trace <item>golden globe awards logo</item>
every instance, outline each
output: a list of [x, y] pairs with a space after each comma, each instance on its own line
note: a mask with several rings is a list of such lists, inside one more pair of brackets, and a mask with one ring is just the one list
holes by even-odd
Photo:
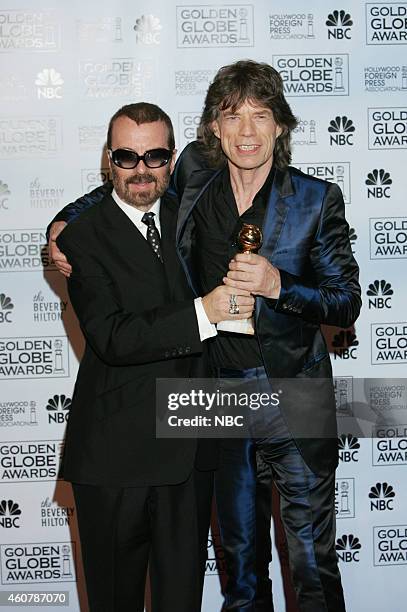
[[370, 218], [370, 259], [398, 259], [407, 257], [407, 217], [390, 217], [386, 218]]
[[406, 44], [407, 40], [407, 2], [388, 2], [384, 3], [366, 3], [366, 41], [367, 45]]
[[373, 150], [394, 149], [403, 149], [407, 148], [407, 108], [385, 107], [387, 108], [368, 108], [368, 135], [369, 149]]
[[81, 44], [89, 44], [93, 47], [97, 44], [116, 43], [120, 43], [123, 41], [122, 34], [122, 21], [121, 17], [103, 17], [91, 21], [82, 19], [77, 21], [77, 30], [78, 42]]
[[44, 230], [32, 229], [23, 230], [19, 229], [11, 229], [9, 230], [0, 230], [0, 273], [36, 271], [51, 270], [56, 270], [49, 257], [46, 236]]
[[109, 167], [104, 167], [100, 169], [82, 169], [81, 174], [82, 189], [84, 193], [87, 193], [98, 187], [107, 181], [111, 180], [111, 173]]
[[382, 526], [377, 526], [373, 527], [374, 559], [374, 566], [383, 566], [407, 564], [407, 525], [403, 524], [402, 525]]
[[218, 531], [212, 528], [208, 536], [207, 551], [207, 558], [206, 562], [205, 575], [221, 575], [226, 574], [225, 560], [224, 553], [222, 548], [220, 535]]
[[298, 55], [272, 55], [272, 64], [280, 74], [284, 82], [284, 91], [286, 96], [349, 96], [349, 60], [347, 54], [306, 55], [300, 54]]
[[106, 125], [82, 125], [78, 127], [79, 146], [81, 151], [96, 151], [100, 152], [102, 150], [106, 140]]
[[270, 38], [278, 40], [281, 39], [315, 39], [314, 26], [314, 15], [311, 13], [281, 13], [277, 14], [269, 14], [269, 28]]
[[19, 379], [54, 378], [66, 378], [70, 376], [68, 340], [66, 336], [45, 336], [41, 337], [12, 337], [0, 339], [0, 380]]
[[183, 112], [178, 114], [179, 134], [179, 146], [181, 150], [185, 147], [188, 143], [197, 139], [197, 129], [200, 122], [201, 112]]
[[337, 478], [335, 482], [335, 511], [337, 519], [348, 518], [355, 518], [355, 483], [354, 478]]
[[63, 445], [61, 441], [48, 440], [34, 441], [17, 441], [0, 443], [0, 483], [39, 482], [55, 480], [58, 476], [58, 472]]
[[[407, 465], [407, 424], [391, 425], [379, 425], [374, 428], [372, 441], [373, 449], [372, 466], [395, 465]], [[399, 410], [398, 406], [402, 403], [405, 411], [407, 409], [406, 398], [406, 388], [400, 389], [399, 386], [394, 386], [394, 391], [387, 390], [383, 399], [385, 403], [385, 408], [386, 412], [390, 409]]]
[[0, 159], [48, 158], [56, 156], [62, 150], [62, 121], [60, 117], [52, 116], [44, 116], [40, 117], [3, 117], [0, 123]]
[[351, 198], [350, 162], [296, 162], [295, 166], [306, 174], [327, 181], [336, 183], [341, 189], [345, 204], [350, 204]]
[[254, 30], [253, 5], [190, 5], [188, 6], [178, 6], [176, 10], [177, 28], [177, 48], [241, 47], [250, 47], [254, 45]]
[[55, 51], [61, 47], [61, 25], [54, 10], [39, 10], [33, 11], [20, 9], [18, 10], [0, 10], [0, 52], [5, 52], [28, 51], [32, 52]]
[[371, 323], [371, 361], [372, 365], [383, 365], [399, 363], [407, 363], [407, 322], [390, 322], [386, 323]]
[[34, 543], [5, 544], [0, 546], [1, 570], [1, 585], [8, 585], [34, 583], [49, 583], [72, 582], [76, 581], [76, 558], [74, 542], [47, 542], [45, 543]]
[[152, 86], [155, 70], [153, 60], [137, 60], [131, 57], [126, 58], [100, 59], [81, 60], [79, 66], [79, 77], [84, 97], [94, 99], [100, 99], [121, 97], [142, 98], [152, 94]]

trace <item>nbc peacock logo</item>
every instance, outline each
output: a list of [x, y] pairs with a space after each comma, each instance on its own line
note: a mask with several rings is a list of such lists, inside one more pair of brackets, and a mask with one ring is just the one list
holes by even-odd
[[19, 509], [19, 504], [10, 499], [6, 500], [4, 499], [0, 501], [0, 526], [7, 529], [14, 528], [20, 528], [19, 522], [22, 512], [20, 508]]
[[396, 495], [392, 485], [391, 485], [386, 482], [378, 482], [372, 486], [369, 493], [370, 505], [370, 510], [373, 511], [377, 510], [379, 511], [394, 510], [393, 502]]
[[345, 116], [337, 116], [331, 120], [329, 124], [328, 131], [330, 135], [330, 144], [331, 146], [335, 145], [340, 146], [348, 145], [353, 146], [353, 137], [356, 129], [354, 125], [352, 120]]
[[326, 25], [328, 28], [328, 40], [332, 39], [341, 40], [345, 39], [350, 40], [351, 38], [351, 28], [353, 25], [353, 21], [351, 15], [344, 10], [335, 10], [327, 16]]
[[369, 309], [390, 309], [392, 305], [391, 302], [391, 296], [393, 296], [394, 292], [390, 283], [383, 279], [379, 281], [377, 278], [374, 282], [370, 283], [366, 292], [366, 295], [369, 297], [368, 304]]
[[340, 358], [345, 360], [348, 359], [357, 359], [356, 350], [359, 344], [356, 334], [350, 329], [346, 330], [342, 329], [338, 333], [334, 335], [332, 342], [332, 346], [334, 354], [334, 359]]
[[5, 323], [12, 323], [12, 310], [14, 309], [14, 305], [10, 297], [3, 293], [0, 293], [0, 324]]
[[57, 423], [60, 424], [64, 423], [68, 420], [69, 412], [72, 402], [71, 398], [67, 397], [67, 396], [63, 394], [61, 395], [55, 395], [48, 399], [48, 402], [46, 406], [46, 410], [48, 411], [48, 423], [53, 424]]
[[383, 169], [375, 169], [368, 173], [365, 182], [367, 186], [367, 198], [375, 198], [379, 199], [384, 198], [390, 198], [390, 187], [392, 184], [392, 180], [389, 172]]
[[360, 444], [357, 437], [356, 437], [351, 434], [342, 434], [338, 439], [339, 458], [343, 463], [358, 462], [358, 452], [360, 448]]
[[336, 547], [337, 555], [340, 561], [345, 563], [356, 562], [360, 562], [359, 553], [362, 547], [362, 546], [358, 537], [352, 534], [345, 534], [337, 539], [336, 543]]
[[147, 45], [160, 45], [160, 33], [162, 29], [162, 26], [159, 18], [151, 14], [147, 15], [143, 15], [137, 19], [133, 29], [136, 33], [136, 42], [141, 43]]

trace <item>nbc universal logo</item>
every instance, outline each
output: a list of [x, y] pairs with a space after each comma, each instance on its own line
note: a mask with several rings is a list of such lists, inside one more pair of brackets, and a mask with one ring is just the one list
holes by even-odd
[[330, 54], [310, 55], [297, 54], [293, 55], [272, 55], [272, 64], [280, 74], [284, 83], [284, 91], [286, 96], [349, 96], [349, 59], [348, 54]]
[[107, 181], [111, 180], [111, 175], [109, 167], [105, 167], [98, 169], [83, 169], [81, 172], [82, 189], [84, 193], [87, 193], [98, 187]]
[[328, 29], [328, 40], [333, 39], [340, 40], [344, 39], [351, 40], [351, 27], [353, 23], [351, 15], [344, 10], [335, 10], [329, 14], [326, 21], [326, 25]]
[[371, 361], [372, 365], [378, 365], [399, 364], [407, 363], [407, 322], [388, 322], [384, 323], [371, 323]]
[[342, 434], [338, 439], [339, 455], [340, 461], [343, 463], [358, 462], [358, 457], [360, 446], [360, 444], [357, 437], [356, 437], [351, 434]]
[[394, 293], [390, 283], [383, 279], [379, 281], [376, 279], [375, 281], [369, 284], [366, 294], [369, 297], [368, 302], [368, 309], [390, 309], [392, 305], [391, 302], [391, 297]]
[[221, 543], [220, 533], [212, 527], [208, 537], [207, 548], [207, 557], [205, 573], [207, 575], [221, 575], [226, 573], [225, 565], [224, 552]]
[[12, 337], [0, 339], [0, 380], [19, 379], [56, 378], [66, 378], [70, 375], [69, 352], [68, 340], [66, 336], [43, 336], [41, 337]]
[[355, 518], [355, 478], [337, 478], [335, 482], [335, 511], [337, 519], [346, 518]]
[[14, 303], [13, 305], [12, 299], [5, 294], [0, 292], [0, 324], [7, 323], [12, 323], [12, 312], [14, 308]]
[[154, 65], [153, 60], [140, 60], [130, 57], [125, 58], [97, 59], [81, 60], [79, 66], [79, 78], [83, 88], [83, 95], [87, 98], [96, 99], [100, 99], [120, 97], [130, 97], [131, 99], [142, 98], [152, 93], [152, 85], [154, 73]]
[[62, 121], [60, 117], [50, 116], [46, 116], [36, 117], [32, 116], [30, 117], [3, 117], [0, 126], [0, 159], [13, 159], [42, 158], [55, 157], [62, 148]]
[[339, 560], [343, 563], [360, 562], [359, 554], [362, 547], [358, 537], [357, 537], [352, 534], [345, 534], [337, 539], [336, 544], [336, 549]]
[[179, 136], [179, 143], [180, 149], [184, 148], [190, 141], [196, 140], [197, 136], [197, 129], [200, 122], [201, 112], [182, 112], [178, 114]]
[[37, 85], [37, 95], [38, 99], [62, 99], [62, 86], [64, 82], [59, 72], [58, 72], [53, 68], [45, 68], [38, 73], [34, 84]]
[[407, 43], [407, 2], [387, 2], [383, 3], [366, 3], [366, 42], [368, 45], [403, 44]]
[[31, 229], [12, 229], [8, 230], [0, 230], [0, 273], [36, 271], [51, 270], [55, 270], [55, 266], [51, 262], [49, 257], [46, 236], [43, 230]]
[[53, 397], [49, 398], [46, 407], [48, 414], [48, 424], [63, 424], [67, 422], [72, 401], [70, 398], [63, 394], [61, 395], [54, 395]]
[[383, 566], [407, 564], [407, 524], [402, 525], [378, 526], [373, 527], [374, 562], [374, 566]]
[[20, 520], [22, 512], [19, 506], [19, 504], [10, 499], [6, 500], [4, 499], [0, 501], [0, 527], [7, 529], [14, 528], [20, 528]]
[[336, 183], [341, 189], [345, 204], [350, 204], [351, 198], [350, 162], [333, 162], [324, 161], [320, 162], [296, 162], [295, 166], [304, 173], [324, 180]]
[[368, 199], [373, 197], [378, 199], [385, 198], [390, 198], [390, 187], [392, 184], [392, 180], [389, 172], [383, 169], [375, 169], [368, 173], [365, 183], [367, 186], [367, 195]]
[[401, 149], [407, 148], [407, 107], [382, 107], [380, 108], [368, 108], [368, 148], [372, 150]]
[[27, 51], [33, 52], [40, 51], [53, 51], [58, 50], [61, 46], [61, 24], [55, 11], [51, 10], [28, 10], [19, 9], [15, 10], [0, 10], [0, 51], [6, 52]]
[[343, 329], [333, 336], [332, 343], [333, 352], [335, 361], [337, 359], [345, 360], [352, 359], [357, 359], [357, 348], [359, 344], [356, 335], [352, 329]]
[[75, 542], [40, 542], [38, 543], [29, 543], [7, 544], [0, 546], [1, 577], [1, 585], [8, 585], [34, 583], [49, 583], [72, 582], [76, 581], [76, 565]]
[[11, 193], [7, 184], [0, 180], [0, 210], [9, 210], [9, 197]]
[[177, 30], [177, 48], [242, 47], [250, 47], [254, 45], [254, 5], [231, 5], [200, 5], [178, 6], [176, 10]]
[[38, 482], [53, 481], [58, 478], [60, 459], [63, 448], [63, 442], [54, 440], [43, 440], [37, 441], [32, 440], [28, 441], [17, 441], [0, 443], [0, 484], [27, 482]]
[[407, 257], [407, 217], [390, 217], [386, 218], [370, 218], [370, 259], [398, 259]]
[[390, 511], [394, 510], [394, 499], [396, 495], [392, 485], [391, 485], [386, 482], [378, 482], [372, 486], [369, 493], [370, 505], [370, 511]]
[[278, 13], [278, 14], [269, 14], [269, 33], [271, 39], [315, 39], [314, 28], [314, 15], [311, 13]]
[[143, 15], [135, 21], [136, 23], [133, 29], [136, 33], [136, 41], [138, 44], [151, 45], [160, 45], [160, 33], [162, 29], [162, 26], [159, 18], [151, 14]]

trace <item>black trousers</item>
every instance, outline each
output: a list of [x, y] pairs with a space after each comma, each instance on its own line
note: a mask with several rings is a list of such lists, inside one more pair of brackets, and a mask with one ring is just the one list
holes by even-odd
[[143, 612], [146, 576], [148, 566], [150, 579], [152, 612], [200, 612], [205, 566], [213, 484], [213, 472], [201, 472], [194, 469], [188, 480], [182, 484], [148, 487], [115, 488], [73, 484], [78, 520], [90, 612]]

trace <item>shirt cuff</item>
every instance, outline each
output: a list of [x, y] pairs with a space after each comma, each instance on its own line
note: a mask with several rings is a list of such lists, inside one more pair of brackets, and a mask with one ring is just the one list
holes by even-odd
[[197, 319], [199, 331], [200, 339], [202, 342], [208, 338], [216, 336], [217, 334], [216, 326], [209, 321], [202, 303], [202, 298], [200, 297], [194, 300], [194, 303]]

